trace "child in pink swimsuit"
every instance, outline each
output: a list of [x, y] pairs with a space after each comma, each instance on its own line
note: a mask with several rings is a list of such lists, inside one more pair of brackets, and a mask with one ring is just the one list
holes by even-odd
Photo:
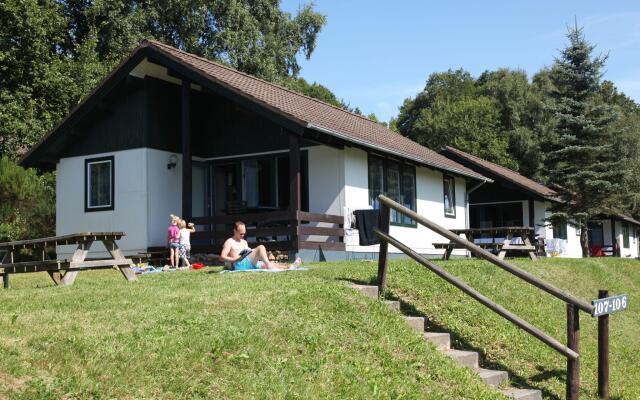
[[170, 263], [172, 268], [179, 266], [179, 258], [180, 236], [180, 230], [177, 224], [180, 218], [172, 214], [170, 216], [170, 225], [168, 229], [167, 238], [168, 246], [170, 250]]

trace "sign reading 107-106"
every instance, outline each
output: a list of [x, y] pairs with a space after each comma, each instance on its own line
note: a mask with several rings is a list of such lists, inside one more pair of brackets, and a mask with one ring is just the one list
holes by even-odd
[[594, 310], [591, 316], [596, 317], [609, 314], [616, 312], [622, 311], [627, 309], [628, 305], [628, 295], [625, 294], [621, 295], [594, 300], [593, 299], [592, 303]]

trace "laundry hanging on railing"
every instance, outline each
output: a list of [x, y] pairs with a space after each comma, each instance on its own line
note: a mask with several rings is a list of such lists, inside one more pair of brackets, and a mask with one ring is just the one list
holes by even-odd
[[379, 220], [379, 210], [355, 210], [354, 213], [356, 217], [356, 225], [359, 232], [359, 244], [362, 246], [366, 246], [380, 244], [379, 238], [374, 234], [373, 229], [378, 226]]

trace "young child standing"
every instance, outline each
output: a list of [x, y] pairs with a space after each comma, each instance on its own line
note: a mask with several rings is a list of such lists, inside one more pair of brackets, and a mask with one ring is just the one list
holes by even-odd
[[190, 223], [187, 225], [186, 221], [181, 219], [178, 223], [180, 230], [179, 251], [179, 255], [180, 259], [185, 267], [190, 267], [190, 260], [189, 262], [191, 245], [190, 244], [190, 233], [195, 232], [195, 228], [193, 223]]
[[180, 232], [178, 225], [180, 218], [175, 215], [171, 214], [170, 217], [170, 225], [168, 229], [167, 237], [167, 241], [170, 252], [170, 263], [172, 268], [178, 267], [179, 263]]

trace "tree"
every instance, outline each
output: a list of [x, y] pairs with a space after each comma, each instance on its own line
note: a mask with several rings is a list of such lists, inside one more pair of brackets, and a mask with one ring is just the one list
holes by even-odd
[[242, 71], [273, 81], [297, 75], [300, 69], [297, 59], [299, 54], [309, 58], [315, 49], [317, 35], [327, 20], [310, 5], [302, 6], [295, 16], [282, 11], [277, 0], [200, 0], [184, 1], [162, 0], [152, 2], [137, 0], [105, 0], [96, 2], [83, 0], [7, 0], [0, 3], [0, 153], [16, 159], [47, 132], [59, 120], [110, 70], [145, 38], [153, 38], [190, 52], [230, 65]]
[[38, 175], [35, 170], [31, 169], [26, 170], [18, 166], [6, 157], [1, 157], [0, 162], [0, 242], [24, 239], [31, 237], [46, 237], [54, 235], [55, 217], [55, 192], [52, 173]]
[[444, 145], [450, 145], [483, 158], [514, 169], [518, 166], [517, 161], [508, 153], [508, 138], [501, 128], [501, 117], [499, 108], [491, 98], [482, 95], [474, 78], [464, 70], [449, 71], [431, 74], [423, 91], [414, 98], [405, 100], [397, 119], [393, 120], [392, 126], [402, 134], [421, 144], [439, 151]]
[[581, 228], [581, 243], [583, 256], [589, 257], [587, 229], [587, 221], [595, 215], [612, 211], [619, 208], [617, 193], [622, 192], [627, 172], [616, 142], [615, 122], [618, 118], [618, 114], [611, 105], [597, 99], [601, 89], [602, 69], [608, 57], [602, 56], [592, 57], [594, 47], [586, 41], [582, 29], [577, 27], [568, 30], [569, 44], [555, 61], [550, 76], [554, 87], [552, 94], [555, 101], [554, 107], [556, 124], [553, 130], [554, 137], [550, 144], [550, 150], [545, 162], [548, 173], [548, 183], [559, 190], [563, 201], [555, 206], [553, 217], [570, 221]]

